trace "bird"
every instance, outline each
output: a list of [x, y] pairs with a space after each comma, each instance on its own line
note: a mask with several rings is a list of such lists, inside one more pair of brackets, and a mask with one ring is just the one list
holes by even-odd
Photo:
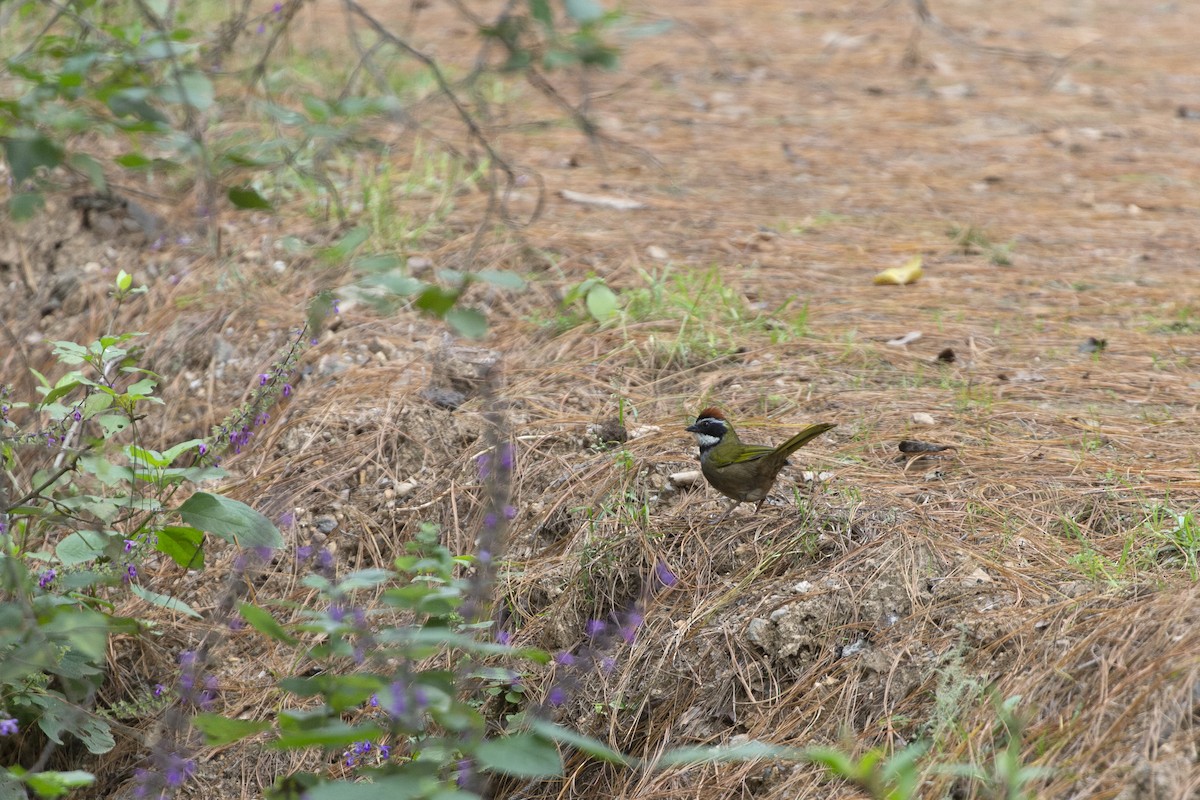
[[717, 407], [707, 407], [700, 411], [695, 422], [685, 430], [693, 434], [698, 445], [701, 471], [709, 484], [734, 502], [716, 522], [722, 522], [741, 502], [756, 502], [755, 512], [759, 509], [773, 486], [777, 476], [791, 454], [819, 435], [836, 427], [834, 423], [819, 423], [810, 425], [777, 447], [743, 444], [729, 419]]

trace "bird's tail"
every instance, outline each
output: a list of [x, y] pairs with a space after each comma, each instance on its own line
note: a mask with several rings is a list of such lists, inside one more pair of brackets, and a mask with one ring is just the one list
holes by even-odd
[[834, 423], [817, 423], [807, 427], [786, 441], [778, 447], [777, 451], [782, 459], [786, 459], [791, 454], [805, 445], [814, 438], [836, 427]]

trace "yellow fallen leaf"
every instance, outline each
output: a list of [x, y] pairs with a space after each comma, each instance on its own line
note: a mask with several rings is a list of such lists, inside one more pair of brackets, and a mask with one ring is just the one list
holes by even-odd
[[883, 270], [874, 276], [873, 282], [877, 285], [904, 285], [916, 282], [923, 276], [922, 258], [918, 256], [913, 258], [901, 267], [894, 267]]

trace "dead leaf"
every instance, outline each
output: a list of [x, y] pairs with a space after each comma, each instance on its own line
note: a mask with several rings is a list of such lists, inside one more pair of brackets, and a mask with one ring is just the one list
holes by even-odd
[[875, 285], [907, 285], [915, 282], [923, 276], [922, 258], [918, 256], [911, 259], [901, 267], [894, 267], [883, 270], [875, 276], [873, 281]]
[[580, 204], [596, 206], [615, 210], [624, 211], [642, 209], [648, 207], [644, 202], [612, 196], [587, 194], [564, 189], [558, 193], [563, 199]]
[[997, 378], [1002, 381], [1007, 381], [1015, 383], [1022, 383], [1043, 382], [1047, 379], [1038, 372], [1027, 370], [1017, 370], [1013, 373], [1000, 373]]
[[935, 444], [917, 440], [902, 440], [898, 445], [900, 452], [907, 454], [924, 454], [940, 452], [957, 449], [953, 446]]
[[905, 346], [920, 339], [923, 335], [921, 331], [911, 331], [898, 338], [892, 339], [886, 342], [887, 345], [892, 346]]

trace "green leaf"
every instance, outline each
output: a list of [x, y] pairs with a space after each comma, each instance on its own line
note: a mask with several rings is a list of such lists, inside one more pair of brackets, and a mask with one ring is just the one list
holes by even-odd
[[19, 192], [13, 194], [8, 201], [9, 214], [13, 220], [20, 221], [32, 218], [39, 211], [45, 206], [44, 196], [39, 192]]
[[43, 405], [51, 403], [70, 393], [82, 384], [77, 380], [71, 380], [69, 375], [64, 377], [51, 391], [46, 394], [42, 401]]
[[519, 291], [525, 288], [525, 279], [513, 272], [505, 270], [485, 269], [474, 273], [474, 278], [501, 288]]
[[383, 732], [375, 725], [351, 725], [338, 719], [329, 719], [318, 709], [316, 715], [298, 711], [282, 712], [278, 717], [281, 734], [277, 740], [271, 743], [272, 748], [283, 749], [291, 749], [316, 745], [328, 747], [339, 747], [365, 740], [377, 740]]
[[187, 524], [240, 546], [250, 548], [265, 547], [279, 550], [284, 544], [281, 534], [269, 519], [245, 504], [230, 498], [198, 491], [180, 506], [179, 513]]
[[449, 310], [454, 306], [460, 294], [457, 289], [449, 289], [434, 285], [430, 285], [423, 290], [414, 303], [418, 308], [439, 317], [444, 317]]
[[604, 9], [594, 0], [564, 0], [564, 7], [568, 16], [580, 24], [584, 24], [596, 21], [604, 15]]
[[62, 163], [64, 153], [60, 146], [43, 135], [7, 137], [0, 139], [8, 162], [15, 187], [19, 188], [22, 183], [35, 175], [39, 167], [53, 168]]
[[231, 743], [256, 734], [271, 728], [271, 723], [262, 721], [230, 719], [217, 714], [207, 713], [201, 713], [192, 717], [191, 723], [204, 734], [206, 746], [218, 746]]
[[322, 259], [332, 263], [340, 263], [346, 259], [370, 237], [371, 229], [365, 226], [360, 226], [351, 230], [337, 242], [333, 245], [321, 251], [320, 255]]
[[227, 192], [228, 199], [237, 208], [255, 210], [272, 210], [274, 206], [254, 189], [248, 185], [236, 187], [230, 187]]
[[548, 30], [552, 30], [554, 26], [552, 13], [549, 4], [548, 0], [529, 0], [530, 16], [540, 23]]
[[353, 572], [338, 582], [339, 588], [344, 591], [350, 591], [367, 588], [372, 588], [393, 579], [396, 575], [392, 570], [381, 568], [371, 568]]
[[239, 612], [243, 619], [255, 629], [273, 639], [291, 645], [296, 644], [297, 640], [288, 633], [274, 618], [269, 612], [255, 605], [243, 602], [239, 607]]
[[132, 275], [131, 275], [122, 269], [120, 269], [116, 278], [116, 286], [119, 291], [126, 292], [132, 287]]
[[197, 449], [200, 445], [204, 444], [204, 440], [200, 439], [192, 439], [175, 445], [162, 453], [163, 457], [169, 466], [180, 455], [186, 452]]
[[488, 327], [487, 318], [480, 312], [472, 308], [455, 307], [447, 311], [445, 315], [446, 322], [460, 334], [473, 339], [481, 339], [486, 335]]
[[193, 618], [202, 619], [201, 615], [185, 602], [177, 598], [155, 592], [137, 584], [131, 584], [130, 589], [137, 596], [153, 604], [169, 610], [178, 612]]
[[64, 566], [72, 566], [89, 562], [105, 555], [106, 547], [112, 540], [112, 536], [98, 531], [76, 531], [63, 539], [55, 548], [55, 554]]
[[398, 256], [389, 254], [373, 254], [354, 259], [352, 265], [355, 269], [365, 272], [378, 273], [399, 270], [404, 266], [403, 262]]
[[168, 78], [158, 91], [159, 97], [165, 102], [185, 104], [197, 110], [203, 111], [212, 105], [215, 95], [213, 85], [206, 75], [193, 69], [179, 73], [176, 80]]
[[155, 549], [171, 558], [174, 562], [185, 569], [194, 570], [202, 569], [204, 565], [204, 555], [202, 547], [203, 539], [203, 532], [194, 528], [182, 526], [165, 526], [158, 531]]
[[128, 169], [140, 169], [150, 166], [153, 162], [151, 159], [141, 154], [131, 152], [117, 157], [114, 160], [117, 164]]
[[30, 787], [39, 797], [53, 800], [66, 794], [79, 787], [92, 785], [95, 781], [95, 777], [91, 773], [77, 770], [61, 772], [50, 771], [26, 774], [23, 778], [24, 783]]
[[557, 777], [563, 775], [563, 762], [557, 746], [550, 740], [534, 733], [519, 733], [506, 737], [487, 740], [479, 745], [475, 753], [481, 765], [490, 770], [511, 776], [529, 778]]
[[68, 158], [68, 164], [74, 169], [86, 176], [96, 191], [101, 192], [107, 192], [107, 182], [102, 165], [91, 156], [85, 153], [72, 153]]
[[374, 274], [365, 277], [361, 282], [363, 286], [370, 287], [378, 286], [392, 294], [405, 297], [418, 294], [424, 290], [427, 284], [423, 281], [404, 274], [394, 273]]
[[533, 716], [529, 721], [530, 728], [537, 733], [553, 741], [571, 746], [583, 753], [606, 762], [628, 766], [633, 766], [636, 761], [594, 738]]
[[597, 283], [586, 294], [586, 306], [590, 315], [598, 322], [604, 323], [615, 317], [618, 312], [618, 302], [616, 294], [608, 287], [601, 283]]

